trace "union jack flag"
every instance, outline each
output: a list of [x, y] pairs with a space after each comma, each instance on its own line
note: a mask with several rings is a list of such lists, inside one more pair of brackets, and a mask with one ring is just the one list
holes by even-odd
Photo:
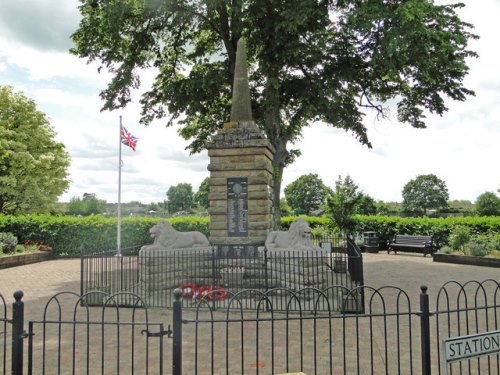
[[126, 145], [130, 147], [135, 151], [136, 145], [138, 141], [138, 138], [134, 136], [129, 132], [127, 130], [124, 126], [121, 126], [121, 142]]

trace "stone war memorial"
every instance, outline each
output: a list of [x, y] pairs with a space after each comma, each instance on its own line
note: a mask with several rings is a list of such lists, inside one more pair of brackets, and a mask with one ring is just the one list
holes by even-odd
[[159, 297], [177, 288], [183, 288], [185, 297], [197, 297], [196, 292], [201, 286], [208, 291], [216, 289], [227, 290], [287, 288], [296, 290], [307, 287], [322, 288], [337, 282], [332, 280], [332, 260], [320, 247], [312, 245], [310, 227], [305, 219], [297, 219], [290, 227], [290, 231], [273, 231], [273, 164], [274, 148], [253, 120], [251, 106], [246, 57], [245, 40], [239, 39], [237, 47], [230, 121], [224, 123], [222, 128], [206, 142], [209, 159], [209, 211], [210, 218], [208, 239], [200, 232], [178, 232], [166, 221], [160, 222], [150, 230], [155, 243], [142, 247], [139, 256], [142, 294], [146, 301], [154, 304]]
[[225, 123], [222, 129], [206, 143], [210, 160], [208, 167], [210, 172], [209, 185], [210, 243], [223, 247], [228, 254], [238, 252], [241, 256], [253, 256], [258, 246], [264, 245], [267, 235], [272, 230], [273, 207], [273, 166], [272, 162], [275, 150], [266, 137], [253, 121], [251, 107], [246, 58], [245, 42], [241, 39], [238, 43], [233, 88], [231, 115], [230, 121]]

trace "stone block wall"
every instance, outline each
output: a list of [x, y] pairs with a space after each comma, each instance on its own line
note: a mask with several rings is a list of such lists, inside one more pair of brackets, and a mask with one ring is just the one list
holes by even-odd
[[[207, 145], [210, 162], [207, 168], [210, 172], [209, 185], [209, 213], [211, 218], [209, 239], [212, 244], [264, 244], [267, 235], [272, 228], [273, 216], [273, 162], [274, 148], [251, 120], [246, 122], [233, 123], [221, 130]], [[228, 182], [229, 178], [246, 178], [248, 183], [247, 188], [247, 209], [248, 231], [247, 236], [235, 237], [228, 234]]]

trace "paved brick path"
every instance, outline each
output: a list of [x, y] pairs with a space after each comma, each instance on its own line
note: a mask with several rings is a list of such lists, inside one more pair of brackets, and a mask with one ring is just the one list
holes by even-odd
[[[421, 255], [400, 253], [388, 255], [382, 252], [377, 254], [364, 254], [365, 285], [369, 285], [376, 288], [387, 285], [397, 286], [405, 290], [413, 301], [417, 301], [420, 290], [419, 285], [428, 285], [431, 298], [432, 309], [432, 297], [445, 282], [452, 280], [463, 282], [471, 280], [500, 279], [499, 269], [483, 267], [438, 263], [434, 263], [431, 257], [425, 257]], [[9, 310], [13, 299], [12, 294], [17, 290], [24, 291], [25, 313], [25, 321], [40, 320], [47, 301], [55, 294], [62, 291], [80, 292], [80, 259], [58, 259], [39, 263], [0, 270], [0, 292], [7, 301]], [[149, 321], [163, 321], [165, 326], [171, 323], [171, 311], [163, 309], [158, 309], [151, 312]], [[170, 356], [171, 347], [169, 339], [165, 349], [166, 357]], [[192, 364], [184, 364], [186, 374], [191, 374]], [[165, 362], [165, 373], [170, 373], [168, 358]], [[187, 342], [191, 342], [192, 337], [187, 336]], [[96, 354], [101, 349], [96, 348]]]
[[[364, 261], [365, 285], [376, 287], [387, 285], [397, 286], [405, 290], [411, 295], [419, 295], [419, 285], [428, 285], [430, 293], [449, 280], [464, 282], [470, 280], [482, 280], [490, 278], [498, 280], [500, 276], [500, 270], [496, 268], [440, 263], [433, 262], [431, 257], [413, 254], [386, 254], [381, 252], [377, 254], [363, 253]], [[29, 309], [27, 313], [29, 317], [36, 317], [42, 302], [46, 301], [57, 292], [68, 291], [79, 293], [80, 287], [80, 259], [58, 259], [49, 261], [0, 270], [0, 293], [9, 301], [13, 300], [12, 296], [14, 291], [21, 290], [25, 293], [24, 301], [33, 307], [32, 302], [36, 302], [36, 309]]]

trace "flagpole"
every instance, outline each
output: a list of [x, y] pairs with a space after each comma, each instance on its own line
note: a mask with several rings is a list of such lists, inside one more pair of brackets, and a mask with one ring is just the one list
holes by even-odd
[[122, 144], [121, 139], [122, 121], [122, 117], [120, 114], [119, 139], [119, 162], [118, 185], [118, 198], [117, 215], [118, 219], [117, 222], [117, 247], [116, 256], [121, 256], [121, 171], [122, 163], [121, 146]]

